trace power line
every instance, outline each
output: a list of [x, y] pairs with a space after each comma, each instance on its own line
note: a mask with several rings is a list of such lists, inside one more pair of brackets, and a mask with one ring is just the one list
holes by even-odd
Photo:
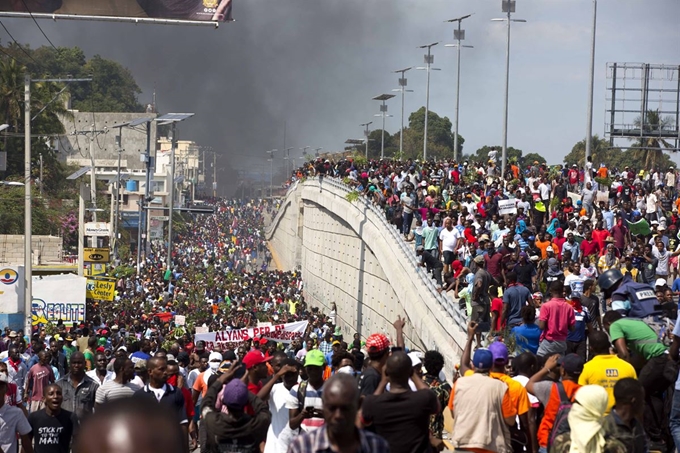
[[58, 51], [58, 50], [43, 30], [33, 15], [25, 0], [22, 0], [22, 2], [28, 12], [36, 25], [45, 38], [54, 49]]
[[2, 47], [0, 47], [0, 53], [1, 53], [13, 60], [17, 63], [20, 64], [20, 62], [13, 56], [2, 49]]
[[2, 27], [7, 33], [12, 40], [27, 57], [37, 65], [40, 66], [40, 65], [24, 48], [20, 45], [9, 31], [2, 21], [0, 21], [0, 24]]
[[[96, 130], [96, 119], [94, 109], [94, 99], [91, 95], [91, 106], [93, 121], [93, 129]], [[96, 143], [100, 150], [103, 150], [98, 140], [98, 134], [95, 134]]]

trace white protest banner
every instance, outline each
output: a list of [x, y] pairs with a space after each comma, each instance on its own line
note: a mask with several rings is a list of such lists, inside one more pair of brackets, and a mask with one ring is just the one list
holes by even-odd
[[174, 321], [176, 326], [184, 326], [186, 322], [186, 317], [183, 315], [175, 315], [175, 319]]
[[219, 346], [223, 349], [235, 347], [247, 338], [251, 339], [262, 336], [267, 339], [283, 343], [290, 343], [295, 339], [303, 337], [308, 325], [308, 321], [301, 321], [291, 323], [260, 327], [254, 327], [242, 329], [203, 333], [196, 333], [195, 337], [195, 341], [205, 341], [206, 349], [211, 350]]
[[609, 192], [603, 191], [598, 191], [596, 196], [596, 200], [598, 203], [601, 202], [608, 202], [609, 196]]
[[509, 200], [498, 200], [499, 215], [516, 214], [517, 212], [516, 204], [514, 199]]
[[206, 325], [206, 327], [202, 326], [197, 326], [195, 329], [196, 334], [201, 334], [205, 333], [205, 334], [209, 333], [209, 329]]

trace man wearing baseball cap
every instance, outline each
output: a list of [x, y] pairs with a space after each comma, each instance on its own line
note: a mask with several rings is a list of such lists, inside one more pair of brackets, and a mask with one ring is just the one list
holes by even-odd
[[248, 390], [256, 396], [263, 386], [262, 380], [266, 378], [268, 374], [268, 369], [266, 364], [271, 358], [265, 358], [261, 351], [257, 349], [253, 349], [245, 355], [242, 362], [247, 371], [247, 382]]
[[[547, 358], [546, 362], [543, 368], [532, 376], [526, 386], [527, 391], [536, 396], [545, 408], [544, 415], [539, 427], [537, 435], [540, 451], [547, 451], [549, 437], [562, 401], [567, 400], [573, 402], [576, 392], [581, 386], [577, 383], [584, 367], [584, 360], [576, 354], [568, 354], [562, 358], [556, 354]], [[549, 380], [545, 380], [550, 373], [559, 367], [561, 382], [553, 382]]]
[[[480, 348], [475, 351], [471, 363], [464, 364], [466, 368], [473, 371], [458, 379], [454, 384], [448, 406], [454, 421], [455, 430], [452, 434], [451, 442], [454, 448], [458, 450], [478, 449], [486, 451], [505, 451], [507, 444], [504, 423], [510, 426], [515, 424], [516, 411], [510, 398], [507, 385], [489, 376], [494, 363], [493, 353], [489, 349]], [[465, 351], [469, 360], [469, 353], [477, 325], [472, 321], [468, 327], [468, 338]], [[489, 414], [496, 414], [492, 418]]]
[[[271, 414], [266, 404], [252, 393], [243, 381], [234, 377], [238, 366], [221, 374], [210, 386], [202, 404], [203, 416], [207, 434], [206, 438], [208, 451], [259, 451], [259, 446], [266, 438], [266, 433], [271, 420]], [[219, 410], [216, 406], [226, 407], [226, 412]], [[218, 401], [220, 391], [222, 391], [221, 401]]]
[[322, 396], [324, 383], [323, 376], [323, 371], [326, 364], [324, 355], [319, 349], [312, 349], [305, 356], [304, 366], [308, 379], [293, 387], [290, 391], [290, 397], [285, 405], [289, 410], [289, 427], [296, 432], [300, 430], [304, 432], [310, 432], [324, 425]]
[[359, 387], [361, 395], [372, 395], [378, 387], [379, 383], [382, 378], [382, 371], [387, 361], [389, 355], [390, 341], [383, 333], [376, 333], [369, 336], [366, 341], [366, 349], [370, 360], [370, 364], [362, 374], [359, 380]]

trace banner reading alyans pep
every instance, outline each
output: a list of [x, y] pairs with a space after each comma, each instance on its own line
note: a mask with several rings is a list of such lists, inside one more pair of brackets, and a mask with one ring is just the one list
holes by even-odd
[[262, 336], [267, 339], [283, 343], [290, 343], [295, 339], [302, 338], [308, 326], [308, 321], [297, 322], [267, 326], [256, 327], [234, 330], [229, 330], [195, 334], [195, 341], [205, 341], [206, 345], [206, 349], [211, 350], [220, 347], [221, 349], [234, 348], [247, 339], [258, 338]]

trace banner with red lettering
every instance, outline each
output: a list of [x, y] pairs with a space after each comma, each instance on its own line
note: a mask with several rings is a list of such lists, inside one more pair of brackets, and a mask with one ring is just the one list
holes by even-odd
[[211, 350], [219, 346], [222, 349], [232, 349], [237, 347], [241, 343], [247, 339], [260, 338], [261, 336], [269, 340], [284, 343], [290, 343], [295, 339], [302, 338], [308, 326], [308, 321], [301, 321], [282, 324], [265, 325], [242, 329], [203, 333], [195, 333], [195, 341], [205, 341], [206, 345], [206, 349]]

